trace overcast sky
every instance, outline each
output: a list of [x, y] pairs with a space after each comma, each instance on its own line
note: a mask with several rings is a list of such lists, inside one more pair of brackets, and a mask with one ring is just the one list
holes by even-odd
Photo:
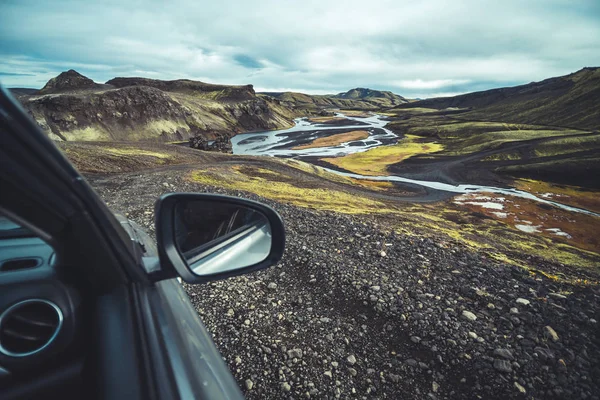
[[519, 84], [574, 72], [583, 66], [600, 66], [600, 0], [476, 0], [468, 1], [416, 0], [364, 1], [293, 0], [253, 1], [242, 0], [106, 1], [54, 0], [50, 1], [0, 0], [0, 83], [9, 87], [42, 87], [48, 79], [65, 70], [73, 68], [100, 83], [116, 76], [139, 76], [163, 79], [185, 78], [224, 84], [254, 84], [256, 91], [297, 91], [309, 93], [338, 93], [356, 86], [387, 90], [409, 97], [433, 97]]

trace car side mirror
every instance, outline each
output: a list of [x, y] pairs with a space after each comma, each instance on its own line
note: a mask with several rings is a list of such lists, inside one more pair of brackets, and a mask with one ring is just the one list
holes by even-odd
[[174, 193], [162, 196], [157, 202], [155, 207], [157, 240], [160, 262], [163, 267], [170, 265], [185, 282], [192, 283], [199, 283], [227, 278], [266, 268], [278, 262], [283, 254], [285, 243], [285, 230], [280, 216], [271, 208], [258, 202], [222, 195], [183, 193]]

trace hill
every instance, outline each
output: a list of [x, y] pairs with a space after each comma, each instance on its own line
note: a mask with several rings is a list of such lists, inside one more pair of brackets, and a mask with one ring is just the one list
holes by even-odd
[[407, 100], [403, 97], [388, 91], [381, 91], [364, 88], [356, 88], [334, 96], [335, 98], [359, 100], [373, 103], [398, 105], [407, 103]]
[[336, 95], [312, 95], [294, 92], [267, 92], [259, 93], [259, 95], [266, 96], [277, 99], [285, 103], [287, 106], [304, 110], [315, 111], [321, 109], [332, 108], [366, 110], [374, 110], [398, 106], [407, 102], [405, 98], [388, 91], [379, 91], [370, 89], [356, 88], [344, 93], [340, 93]]
[[431, 108], [439, 110], [449, 108], [461, 108], [468, 112], [462, 115], [467, 119], [478, 120], [547, 125], [585, 129], [598, 129], [600, 125], [600, 68], [584, 68], [576, 72], [565, 76], [551, 78], [541, 81], [513, 87], [502, 88], [466, 94], [452, 97], [423, 100], [399, 106], [398, 109], [417, 108]]
[[42, 89], [37, 93], [44, 94], [59, 93], [82, 89], [100, 89], [102, 86], [96, 83], [92, 80], [84, 76], [76, 71], [72, 69], [61, 73], [54, 78], [50, 79]]
[[201, 135], [209, 139], [221, 136], [230, 137], [243, 131], [280, 129], [291, 126], [297, 114], [274, 99], [257, 97], [251, 85], [241, 86], [217, 85], [188, 80], [165, 81], [141, 78], [114, 78], [103, 84], [99, 84], [73, 70], [69, 70], [51, 79], [39, 92], [16, 91], [18, 98], [31, 115], [52, 139], [64, 141], [79, 140], [148, 140], [161, 141], [184, 140], [192, 136]]
[[119, 88], [131, 86], [144, 86], [153, 87], [164, 91], [182, 93], [220, 101], [233, 101], [254, 100], [256, 96], [252, 85], [238, 86], [233, 86], [212, 84], [185, 79], [167, 81], [143, 78], [127, 78], [117, 77], [106, 82], [106, 84]]

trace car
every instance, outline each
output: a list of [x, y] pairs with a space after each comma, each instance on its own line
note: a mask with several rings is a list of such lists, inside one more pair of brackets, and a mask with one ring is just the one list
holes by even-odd
[[180, 282], [200, 284], [267, 268], [281, 260], [285, 245], [285, 230], [280, 216], [268, 206], [236, 197], [191, 193], [169, 193], [156, 200], [155, 209], [156, 242], [136, 223], [113, 213], [5, 88], [0, 87], [0, 399], [28, 398], [171, 399], [239, 399], [243, 395]]

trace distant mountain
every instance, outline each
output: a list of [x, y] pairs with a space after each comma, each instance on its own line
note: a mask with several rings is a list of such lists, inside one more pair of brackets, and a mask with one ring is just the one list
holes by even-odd
[[35, 94], [39, 92], [39, 89], [25, 88], [10, 88], [9, 90], [14, 96], [31, 95]]
[[471, 109], [464, 116], [472, 119], [505, 121], [506, 122], [548, 125], [570, 127], [584, 129], [600, 129], [600, 68], [584, 68], [574, 73], [564, 76], [551, 78], [541, 81], [513, 87], [501, 88], [444, 98], [438, 98], [423, 100], [399, 106], [398, 108], [411, 108], [416, 107], [442, 109], [453, 107]]
[[267, 92], [259, 93], [259, 95], [268, 96], [275, 98], [284, 102], [290, 106], [306, 110], [313, 111], [325, 108], [355, 109], [366, 110], [376, 110], [382, 108], [387, 108], [396, 106], [408, 102], [403, 97], [387, 91], [380, 91], [362, 88], [351, 89], [347, 92], [334, 95], [312, 95], [294, 92]]
[[400, 96], [389, 91], [382, 91], [374, 90], [366, 88], [356, 88], [348, 91], [344, 93], [340, 93], [334, 96], [335, 98], [348, 99], [360, 100], [385, 104], [398, 105], [406, 103], [407, 101], [404, 97]]
[[99, 84], [73, 70], [69, 70], [50, 80], [42, 90], [36, 92], [17, 90], [15, 94], [36, 122], [55, 140], [154, 140], [159, 141], [182, 140], [199, 135], [211, 140], [220, 136], [230, 137], [244, 131], [278, 129], [293, 126], [292, 119], [300, 115], [284, 106], [281, 101], [256, 96], [251, 85], [241, 86], [214, 85], [190, 80], [165, 81], [141, 78], [113, 78], [105, 84]]

